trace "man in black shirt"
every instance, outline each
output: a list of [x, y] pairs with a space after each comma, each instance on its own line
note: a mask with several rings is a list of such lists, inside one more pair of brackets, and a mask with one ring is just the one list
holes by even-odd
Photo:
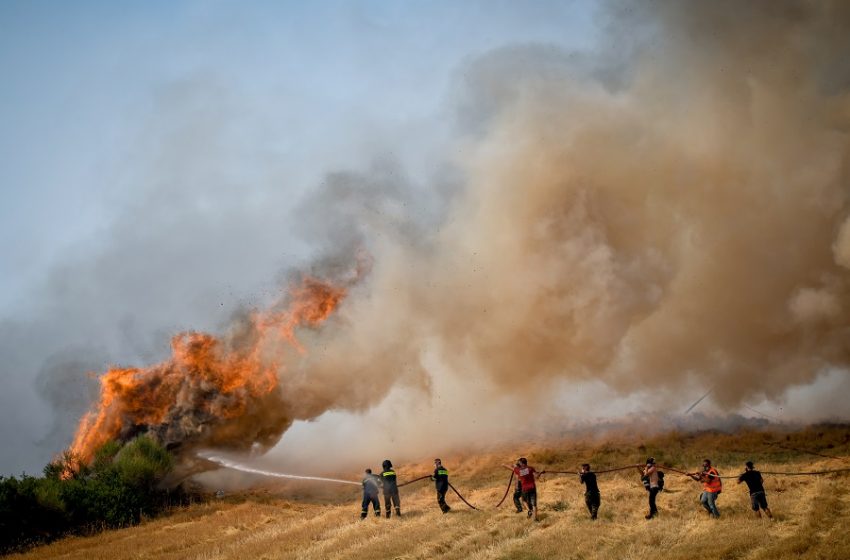
[[738, 477], [738, 484], [745, 482], [749, 489], [752, 504], [752, 508], [757, 515], [761, 517], [760, 509], [763, 509], [769, 518], [772, 518], [772, 514], [768, 506], [761, 473], [755, 469], [752, 460], [745, 463], [745, 472]]
[[431, 478], [435, 481], [435, 486], [437, 494], [438, 505], [443, 513], [447, 513], [452, 509], [446, 504], [445, 497], [449, 489], [448, 472], [442, 464], [440, 459], [435, 459], [434, 463], [435, 467], [434, 473]]
[[385, 504], [386, 518], [391, 518], [391, 506], [394, 504], [396, 516], [400, 516], [400, 500], [397, 482], [397, 477], [392, 465], [391, 461], [387, 459], [383, 461], [381, 475], [383, 492]]
[[596, 520], [601, 501], [601, 497], [596, 480], [596, 474], [592, 472], [589, 464], [583, 464], [581, 468], [580, 477], [580, 482], [586, 485], [585, 502], [592, 520]]

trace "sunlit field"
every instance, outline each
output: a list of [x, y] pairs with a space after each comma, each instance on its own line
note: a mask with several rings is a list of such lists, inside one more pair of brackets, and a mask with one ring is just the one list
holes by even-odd
[[[311, 489], [310, 484], [270, 483], [258, 476], [255, 488], [184, 508], [132, 528], [110, 531], [89, 537], [71, 537], [14, 558], [118, 559], [123, 558], [226, 559], [428, 558], [497, 559], [649, 559], [739, 558], [760, 559], [807, 558], [850, 559], [850, 476], [844, 473], [815, 476], [764, 476], [767, 495], [775, 520], [754, 517], [746, 487], [727, 479], [718, 502], [722, 518], [710, 520], [698, 502], [700, 484], [672, 472], [667, 473], [665, 490], [658, 498], [660, 517], [646, 521], [647, 497], [636, 470], [599, 475], [602, 503], [598, 521], [591, 521], [584, 506], [583, 489], [575, 475], [548, 475], [539, 484], [540, 520], [536, 523], [515, 512], [510, 495], [498, 510], [510, 473], [500, 466], [523, 452], [539, 470], [575, 470], [587, 460], [598, 470], [644, 461], [647, 455], [682, 470], [696, 470], [704, 457], [711, 458], [724, 476], [741, 473], [744, 461], [753, 460], [762, 471], [804, 471], [849, 468], [850, 426], [824, 426], [793, 433], [750, 431], [734, 435], [707, 433], [688, 435], [673, 433], [642, 442], [612, 436], [605, 441], [536, 445], [533, 449], [507, 448], [487, 454], [443, 456], [453, 483], [479, 511], [470, 510], [453, 493], [448, 499], [453, 510], [445, 515], [438, 510], [431, 482], [425, 481], [402, 488], [402, 518], [359, 520], [360, 492], [353, 487]], [[425, 457], [417, 465], [398, 465], [400, 481], [428, 473], [429, 465]]]

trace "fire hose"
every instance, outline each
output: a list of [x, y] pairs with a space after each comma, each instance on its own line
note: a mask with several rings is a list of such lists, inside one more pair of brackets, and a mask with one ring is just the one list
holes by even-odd
[[431, 475], [427, 475], [420, 477], [403, 483], [398, 485], [399, 488], [419, 481], [431, 478]]
[[[829, 474], [846, 472], [850, 472], [850, 468], [844, 468], [840, 469], [830, 469], [818, 471], [798, 472], [759, 471], [762, 474], [778, 476], [809, 476]], [[601, 474], [625, 470], [633, 468], [640, 468], [642, 465], [635, 464], [626, 466], [613, 468], [597, 471], [591, 471], [597, 474]], [[692, 477], [694, 473], [689, 473], [667, 465], [657, 464], [657, 468], [677, 473], [685, 476]], [[581, 474], [571, 471], [557, 471], [548, 470], [540, 472], [540, 475], [547, 474]], [[714, 478], [727, 479], [737, 479], [742, 475], [732, 475], [722, 476], [718, 475]], [[842, 458], [835, 457], [837, 460]]]
[[499, 502], [495, 507], [498, 508], [500, 507], [507, 497], [512, 487], [513, 480], [514, 476], [514, 472], [512, 471], [509, 479], [507, 487], [505, 493], [502, 498]]
[[[762, 474], [778, 476], [809, 476], [829, 474], [845, 472], [850, 472], [850, 468], [844, 468], [840, 469], [832, 469], [819, 471], [801, 472], [789, 472], [767, 471], [758, 471]], [[658, 468], [672, 471], [685, 476], [692, 477], [694, 473], [690, 473], [665, 465], [657, 465]], [[725, 476], [717, 475], [713, 478], [726, 479], [737, 479], [742, 475], [727, 475]]]
[[[602, 470], [592, 471], [595, 474], [602, 474], [619, 471], [625, 470], [642, 466], [640, 465], [634, 464], [630, 465]], [[547, 474], [567, 474], [574, 475], [579, 473], [572, 471], [558, 471], [546, 470], [540, 472], [540, 475]]]
[[[480, 511], [479, 509], [467, 501], [453, 485], [449, 481], [449, 486], [461, 500], [469, 507], [474, 510]], [[431, 475], [425, 475], [398, 485], [399, 488], [416, 482], [431, 478]]]

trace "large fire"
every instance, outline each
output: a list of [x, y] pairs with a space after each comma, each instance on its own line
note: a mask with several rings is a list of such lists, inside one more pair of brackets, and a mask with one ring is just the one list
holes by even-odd
[[171, 340], [172, 355], [167, 361], [145, 368], [112, 368], [100, 377], [101, 389], [99, 401], [82, 419], [70, 450], [82, 463], [89, 463], [99, 447], [113, 438], [124, 441], [145, 432], [170, 448], [189, 445], [246, 449], [258, 444], [265, 449], [277, 442], [283, 432], [292, 422], [279, 387], [278, 374], [282, 367], [283, 348], [288, 347], [305, 352], [295, 335], [299, 327], [316, 327], [326, 320], [345, 296], [347, 289], [313, 277], [305, 277], [299, 284], [291, 286], [286, 296], [269, 310], [253, 313], [223, 336], [217, 337], [206, 333], [186, 332], [175, 335]]

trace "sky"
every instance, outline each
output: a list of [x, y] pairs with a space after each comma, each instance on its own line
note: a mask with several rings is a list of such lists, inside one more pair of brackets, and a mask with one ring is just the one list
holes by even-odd
[[[595, 41], [594, 3], [578, 2], [170, 2], [89, 2], [11, 1], [0, 4], [0, 218], [0, 327], [6, 333], [1, 438], [5, 450], [0, 472], [38, 471], [72, 435], [76, 417], [93, 393], [83, 373], [102, 370], [107, 364], [159, 358], [166, 352], [168, 334], [184, 328], [215, 328], [239, 306], [252, 305], [275, 290], [281, 273], [304, 260], [310, 249], [286, 227], [301, 199], [333, 170], [364, 169], [381, 160], [400, 161], [411, 176], [428, 179], [445, 137], [460, 118], [447, 101], [468, 60], [506, 44], [541, 43], [580, 49]], [[76, 364], [68, 378], [52, 381], [68, 362]]]

